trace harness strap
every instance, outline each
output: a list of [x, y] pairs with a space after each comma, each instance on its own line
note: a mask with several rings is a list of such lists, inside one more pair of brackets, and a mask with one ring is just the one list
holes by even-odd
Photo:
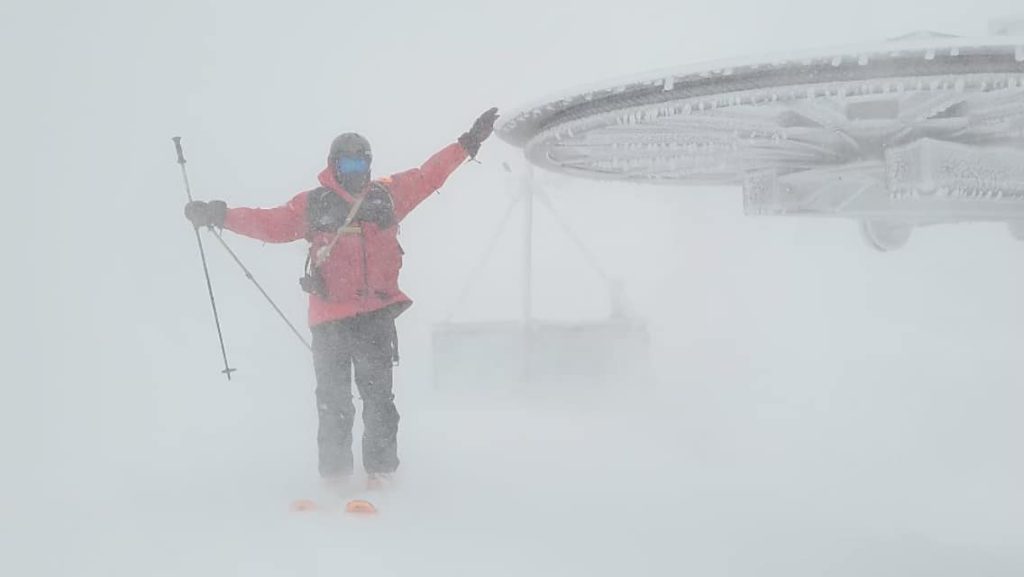
[[397, 366], [400, 360], [397, 328], [393, 318], [390, 324], [390, 333], [391, 331], [390, 340], [391, 356], [393, 365]]
[[313, 266], [318, 267], [324, 263], [329, 257], [335, 245], [343, 234], [361, 234], [362, 228], [358, 226], [353, 227], [349, 226], [357, 214], [360, 207], [367, 194], [365, 193], [356, 198], [344, 222], [338, 229], [329, 243], [315, 251], [313, 258]]

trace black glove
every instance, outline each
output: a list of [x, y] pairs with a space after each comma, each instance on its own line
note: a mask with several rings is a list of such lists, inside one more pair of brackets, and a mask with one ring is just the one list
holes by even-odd
[[217, 200], [209, 202], [201, 201], [192, 201], [186, 204], [184, 211], [185, 216], [196, 227], [206, 226], [223, 227], [227, 209], [226, 203], [222, 201]]
[[496, 107], [488, 110], [481, 115], [474, 123], [470, 130], [462, 134], [458, 139], [458, 141], [468, 153], [471, 158], [475, 158], [483, 141], [485, 140], [492, 134], [495, 121], [498, 117], [498, 110]]

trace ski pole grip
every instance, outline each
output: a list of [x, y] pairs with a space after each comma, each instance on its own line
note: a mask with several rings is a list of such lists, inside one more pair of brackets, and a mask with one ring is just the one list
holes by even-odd
[[177, 136], [172, 138], [174, 143], [177, 155], [177, 162], [183, 166], [186, 162], [183, 153], [181, 142], [181, 137]]

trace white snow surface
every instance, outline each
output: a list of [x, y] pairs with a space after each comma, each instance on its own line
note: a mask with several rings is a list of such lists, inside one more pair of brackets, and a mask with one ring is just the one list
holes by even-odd
[[[666, 272], [629, 264], [629, 250], [614, 254], [615, 238], [596, 241], [643, 288], [636, 293], [639, 312], [651, 319], [659, 379], [653, 383], [625, 382], [602, 392], [579, 382], [541, 391], [513, 381], [446, 390], [431, 389], [424, 313], [440, 307], [420, 304], [400, 320], [406, 356], [398, 372], [402, 465], [396, 489], [380, 498], [378, 518], [354, 518], [338, 513], [296, 514], [287, 510], [291, 499], [322, 496], [315, 473], [312, 374], [302, 350], [265, 310], [224, 303], [235, 381], [223, 380], [208, 320], [198, 313], [177, 338], [151, 324], [145, 347], [110, 332], [107, 352], [86, 351], [20, 395], [22, 410], [6, 417], [9, 462], [3, 495], [4, 573], [43, 575], [333, 575], [346, 570], [365, 575], [597, 575], [698, 573], [705, 575], [1018, 575], [1024, 566], [1020, 459], [1019, 308], [1011, 305], [1024, 283], [1015, 267], [1020, 248], [997, 226], [970, 226], [925, 230], [903, 250], [883, 258], [861, 245], [853, 229], [819, 221], [755, 221], [728, 210], [727, 194], [677, 200], [643, 241], [685, 247], [667, 259], [689, 264]], [[586, 186], [586, 197], [569, 186], [569, 198], [600, 203], [611, 213], [615, 203]], [[220, 283], [221, 294], [246, 295], [244, 278]], [[186, 298], [202, 311], [203, 286], [195, 281]], [[712, 230], [723, 235], [714, 252], [698, 249]], [[89, 337], [69, 326], [66, 339], [80, 343]], [[120, 355], [143, 351], [150, 367]], [[562, 300], [548, 294], [541, 302], [556, 309]], [[644, 205], [673, 202], [669, 193]], [[116, 296], [96, 297], [113, 306]]]
[[[700, 392], [658, 408], [624, 390], [616, 399], [544, 406], [433, 395], [427, 400], [403, 403], [403, 469], [396, 488], [380, 498], [377, 518], [352, 517], [338, 512], [294, 513], [287, 510], [291, 498], [320, 496], [313, 474], [308, 418], [272, 426], [262, 423], [275, 404], [256, 401], [250, 416], [230, 430], [186, 434], [171, 446], [139, 442], [147, 458], [126, 469], [62, 476], [6, 494], [7, 567], [44, 575], [330, 575], [342, 570], [368, 575], [455, 574], [622, 575], [681, 571], [713, 575], [1015, 575], [1020, 569], [1020, 468], [1012, 461], [1016, 412], [998, 403], [1021, 400], [1008, 377], [974, 387], [969, 379], [943, 378], [936, 367], [899, 382], [899, 392], [876, 381], [893, 360], [862, 361], [842, 372], [789, 370], [768, 377], [736, 370], [734, 359], [723, 358], [710, 374], [724, 375], [716, 393], [695, 385]], [[228, 401], [227, 395], [213, 395], [212, 404]], [[974, 423], [966, 431], [957, 419]]]
[[[573, 381], [540, 390], [512, 379], [436, 390], [431, 383], [430, 326], [445, 317], [509, 200], [503, 162], [522, 168], [517, 152], [494, 139], [403, 224], [403, 286], [417, 302], [400, 320], [403, 360], [397, 376], [402, 466], [396, 491], [380, 498], [377, 518], [289, 512], [292, 499], [317, 496], [313, 376], [308, 355], [208, 234], [206, 246], [235, 379], [224, 379], [194, 238], [181, 213], [184, 196], [170, 138], [181, 134], [195, 195], [236, 205], [271, 206], [312, 185], [334, 134], [359, 129], [374, 141], [377, 174], [409, 168], [452, 140], [489, 106], [512, 107], [561, 86], [688, 62], [896, 36], [909, 30], [942, 30], [967, 36], [1018, 4], [999, 0], [941, 4], [896, 0], [850, 3], [725, 1], [694, 8], [674, 2], [637, 1], [629, 27], [619, 11], [589, 3], [366, 3], [100, 2], [8, 3], [0, 7], [0, 56], [5, 82], [0, 158], [4, 159], [2, 383], [0, 389], [0, 575], [38, 577], [213, 576], [694, 575], [705, 577], [1017, 577], [1024, 574], [1024, 464], [1020, 461], [1024, 246], [998, 225], [962, 225], [919, 229], [904, 250], [882, 255], [863, 247], [854, 226], [840, 221], [744, 218], [738, 189], [643, 189], [542, 175], [556, 205], [608, 273], [622, 279], [632, 308], [649, 322], [657, 379], [599, 390]], [[608, 308], [599, 281], [539, 206], [535, 221], [535, 313], [545, 319], [599, 318]], [[305, 304], [297, 287], [305, 246], [265, 245], [228, 235], [227, 239], [292, 319], [302, 321]], [[456, 318], [469, 321], [515, 318], [521, 242], [507, 236]]]

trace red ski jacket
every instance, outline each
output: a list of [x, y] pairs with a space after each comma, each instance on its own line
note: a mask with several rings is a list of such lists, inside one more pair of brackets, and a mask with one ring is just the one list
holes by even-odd
[[[453, 143], [432, 156], [420, 167], [377, 180], [389, 189], [394, 209], [394, 222], [387, 229], [370, 222], [355, 221], [353, 231], [341, 234], [320, 270], [327, 286], [327, 299], [310, 294], [308, 319], [311, 326], [370, 312], [395, 305], [398, 313], [413, 302], [397, 287], [403, 252], [398, 242], [398, 223], [429, 195], [441, 187], [451, 173], [469, 156], [460, 144]], [[336, 236], [332, 233], [314, 231], [307, 222], [307, 196], [313, 191], [304, 191], [277, 208], [232, 208], [227, 211], [224, 227], [236, 233], [267, 242], [282, 243], [308, 238], [313, 252], [327, 244]], [[320, 183], [352, 204], [355, 199], [335, 179], [329, 166], [318, 175]]]

